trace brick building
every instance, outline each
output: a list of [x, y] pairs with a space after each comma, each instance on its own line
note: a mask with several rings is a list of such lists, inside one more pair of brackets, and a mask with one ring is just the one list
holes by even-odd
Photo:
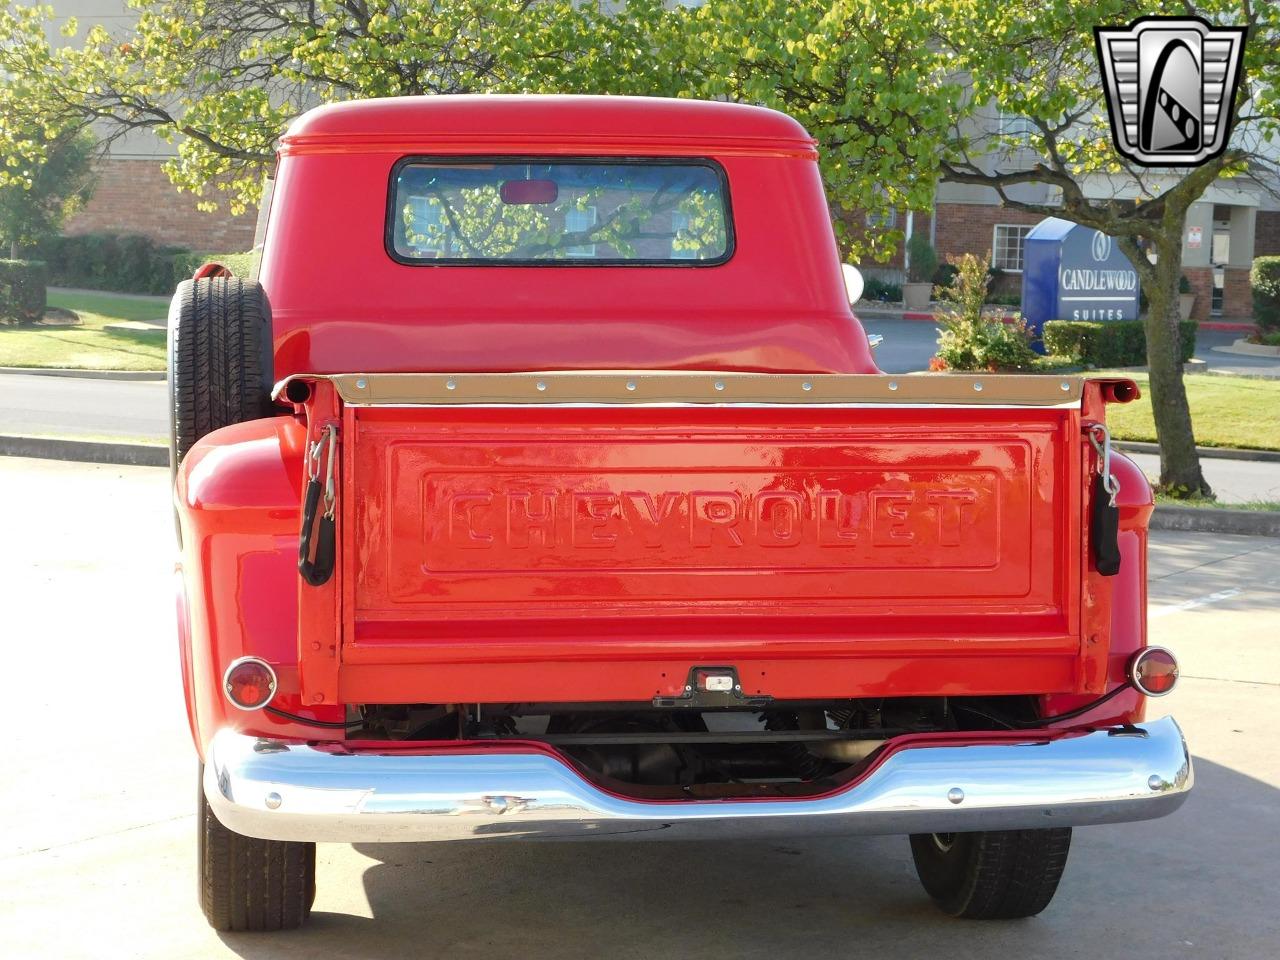
[[[101, 231], [144, 234], [164, 243], [209, 252], [229, 252], [248, 249], [253, 241], [254, 211], [235, 218], [225, 210], [210, 214], [197, 210], [195, 197], [175, 191], [160, 168], [173, 147], [145, 133], [130, 136], [115, 144], [99, 167], [99, 186], [90, 204], [66, 225], [68, 234]], [[1224, 180], [1214, 184], [1191, 210], [1183, 250], [1183, 270], [1197, 294], [1194, 316], [1248, 317], [1251, 311], [1247, 274], [1254, 256], [1280, 253], [1280, 203], [1259, 188]], [[1005, 286], [1018, 290], [1024, 235], [1040, 218], [1001, 206], [992, 191], [968, 185], [941, 184], [932, 211], [895, 214], [895, 225], [910, 232], [926, 231], [941, 258], [968, 252], [990, 256], [993, 266], [1006, 272]], [[69, 16], [77, 17], [82, 30], [95, 23], [126, 31], [136, 16], [122, 0], [59, 0], [54, 30]], [[867, 274], [900, 281], [903, 275], [903, 255], [901, 250], [883, 264], [862, 264]], [[1100, 180], [1085, 187], [1092, 196], [1126, 196], [1125, 189]], [[1053, 195], [1047, 190], [1024, 185], [1022, 199], [1052, 203]], [[984, 121], [1006, 134], [1020, 119], [996, 115]], [[1019, 159], [1016, 151], [1001, 162], [1016, 169]], [[846, 225], [857, 229], [864, 226], [857, 212]], [[699, 0], [673, 0], [691, 6]]]
[[[1192, 316], [1200, 320], [1216, 317], [1231, 320], [1247, 319], [1253, 311], [1248, 279], [1249, 269], [1255, 256], [1280, 255], [1280, 201], [1259, 185], [1236, 179], [1222, 179], [1211, 185], [1189, 211], [1182, 252], [1182, 271], [1197, 296]], [[1000, 205], [994, 191], [976, 186], [943, 183], [938, 187], [933, 211], [896, 216], [897, 225], [908, 233], [927, 232], [941, 262], [951, 255], [970, 253], [989, 256], [993, 267], [1005, 272], [1005, 289], [1019, 291], [1024, 235], [1042, 218]], [[1136, 200], [1136, 188], [1100, 177], [1082, 182], [1087, 196]], [[905, 274], [901, 247], [885, 264], [864, 264], [865, 273], [898, 282]], [[1012, 192], [1016, 199], [1053, 205], [1057, 199], [1049, 188], [1024, 185]], [[1150, 179], [1157, 182], [1163, 174], [1154, 172]], [[1004, 159], [1017, 164], [1017, 153]], [[1021, 158], [1024, 163], [1033, 162], [1029, 156]]]
[[[103, 232], [143, 234], [162, 244], [205, 252], [242, 252], [252, 247], [257, 212], [251, 211], [235, 217], [224, 209], [208, 214], [197, 209], [197, 197], [176, 190], [162, 170], [163, 162], [175, 153], [173, 147], [145, 131], [126, 136], [112, 145], [109, 154], [96, 165], [97, 186], [90, 203], [67, 223], [64, 232], [74, 234]], [[60, 0], [56, 4], [51, 36], [56, 42], [67, 42], [56, 32], [73, 16], [78, 22], [80, 39], [90, 26], [101, 23], [111, 31], [128, 31], [138, 15], [127, 7], [126, 0]]]

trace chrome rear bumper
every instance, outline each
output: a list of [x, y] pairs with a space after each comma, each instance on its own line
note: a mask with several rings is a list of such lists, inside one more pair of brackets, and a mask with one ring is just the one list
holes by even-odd
[[1190, 757], [1178, 725], [1168, 717], [1133, 728], [1097, 730], [1041, 742], [996, 742], [962, 745], [917, 744], [893, 751], [864, 776], [835, 792], [814, 798], [654, 802], [624, 798], [598, 788], [565, 763], [545, 753], [500, 751], [478, 747], [472, 752], [415, 752], [402, 749], [347, 751], [258, 739], [228, 730], [219, 731], [207, 752], [204, 789], [215, 814], [225, 826], [244, 835], [281, 840], [372, 842], [555, 837], [638, 839], [836, 834], [892, 834], [1056, 827], [1151, 819], [1170, 813], [1184, 802], [1194, 780]]

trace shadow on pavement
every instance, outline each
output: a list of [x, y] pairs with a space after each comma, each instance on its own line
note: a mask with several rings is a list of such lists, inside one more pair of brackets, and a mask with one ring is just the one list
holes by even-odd
[[[1195, 792], [1180, 812], [1160, 821], [1079, 829], [1058, 897], [1041, 917], [1020, 922], [980, 923], [950, 920], [935, 911], [915, 879], [905, 838], [854, 838], [836, 841], [596, 844], [553, 842], [357, 846], [357, 851], [380, 862], [366, 870], [362, 879], [374, 919], [321, 912], [298, 934], [223, 937], [244, 958], [415, 956], [554, 958], [699, 957], [900, 957], [995, 958], [1000, 956], [1059, 957], [1272, 957], [1280, 930], [1274, 899], [1280, 878], [1280, 790], [1227, 768], [1199, 759]], [[320, 884], [356, 881], [325, 870], [323, 846]]]

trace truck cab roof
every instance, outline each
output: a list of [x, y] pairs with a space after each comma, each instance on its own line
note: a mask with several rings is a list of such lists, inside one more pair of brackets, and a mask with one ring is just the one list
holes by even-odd
[[[259, 274], [272, 312], [276, 374], [417, 371], [461, 372], [605, 369], [732, 370], [771, 372], [876, 372], [865, 334], [851, 312], [813, 140], [793, 119], [772, 110], [731, 103], [634, 97], [485, 95], [398, 98], [333, 104], [300, 116], [282, 140]], [[607, 168], [624, 179], [632, 200], [652, 211], [655, 190], [668, 208], [635, 229], [666, 236], [624, 249], [606, 239], [581, 238], [584, 223], [611, 228], [620, 195], [616, 179], [596, 209], [582, 194], [584, 181], [608, 182]], [[682, 186], [694, 206], [713, 198], [717, 236], [711, 244], [688, 241], [697, 228], [671, 212], [671, 182], [644, 168], [665, 165], [714, 172], [715, 188], [698, 188], [687, 175]], [[476, 236], [495, 237], [517, 229], [532, 234], [531, 222], [555, 232], [550, 253], [458, 256]], [[546, 192], [513, 216], [500, 190], [521, 177], [542, 181], [522, 188]], [[467, 236], [459, 228], [459, 203], [487, 221]], [[504, 172], [515, 163], [529, 170]]]
[[427, 140], [434, 147], [494, 149], [504, 145], [524, 152], [557, 146], [602, 151], [617, 145], [671, 151], [776, 153], [780, 151], [815, 156], [815, 142], [797, 121], [779, 112], [743, 104], [649, 97], [559, 95], [455, 95], [374, 99], [330, 104], [312, 110], [295, 120], [282, 140], [282, 153], [305, 151], [310, 147], [367, 149], [389, 144], [416, 146]]

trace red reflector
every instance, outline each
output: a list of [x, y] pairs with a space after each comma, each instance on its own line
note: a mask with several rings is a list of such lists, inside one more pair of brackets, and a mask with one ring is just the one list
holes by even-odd
[[1172, 653], [1162, 647], [1148, 647], [1138, 652], [1133, 658], [1130, 668], [1130, 679], [1140, 691], [1149, 696], [1162, 696], [1173, 690], [1178, 678], [1178, 664]]
[[500, 197], [504, 204], [514, 205], [550, 204], [558, 200], [558, 186], [555, 181], [545, 180], [510, 180], [503, 182], [500, 188]]
[[255, 658], [242, 658], [233, 662], [224, 675], [224, 690], [229, 700], [237, 707], [247, 710], [256, 710], [266, 705], [272, 698], [276, 690], [276, 677], [270, 665]]

